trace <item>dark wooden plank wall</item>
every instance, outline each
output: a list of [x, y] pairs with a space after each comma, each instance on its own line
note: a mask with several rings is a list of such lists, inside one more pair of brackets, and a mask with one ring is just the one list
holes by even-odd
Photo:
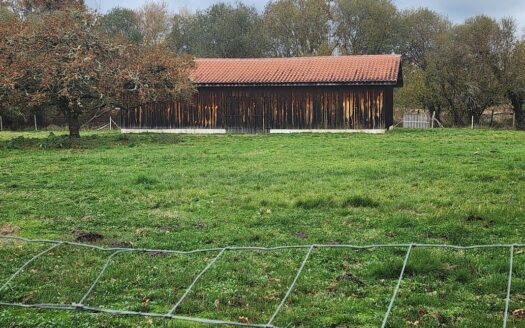
[[393, 105], [393, 87], [342, 87], [255, 87], [201, 88], [191, 102], [153, 103], [122, 111], [122, 128], [160, 128], [164, 129], [187, 128], [224, 128], [231, 132], [264, 132], [270, 129], [381, 129], [392, 125]]

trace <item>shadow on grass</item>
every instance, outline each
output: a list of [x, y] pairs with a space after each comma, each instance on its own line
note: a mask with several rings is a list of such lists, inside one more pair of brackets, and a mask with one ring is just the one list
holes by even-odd
[[151, 134], [129, 135], [124, 134], [90, 135], [83, 136], [79, 139], [71, 139], [66, 135], [55, 135], [52, 131], [48, 136], [43, 138], [30, 138], [22, 136], [0, 142], [0, 148], [7, 149], [93, 149], [97, 148], [130, 147], [134, 147], [140, 144], [177, 144], [183, 141], [181, 137], [176, 135], [160, 134]]
[[353, 207], [354, 208], [376, 208], [380, 207], [380, 203], [370, 197], [357, 195], [346, 198], [340, 202], [336, 201], [330, 197], [318, 197], [312, 198], [300, 199], [295, 202], [295, 207], [309, 210], [313, 209], [332, 208], [338, 207], [345, 208]]
[[360, 207], [377, 208], [380, 206], [380, 203], [373, 199], [369, 197], [365, 196], [351, 196], [353, 197], [349, 197], [344, 200], [342, 206], [345, 207], [353, 207], [358, 208]]

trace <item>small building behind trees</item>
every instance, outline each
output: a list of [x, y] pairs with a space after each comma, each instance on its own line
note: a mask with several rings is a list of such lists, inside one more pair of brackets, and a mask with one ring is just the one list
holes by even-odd
[[176, 132], [225, 133], [229, 132], [248, 133], [277, 133], [329, 131], [349, 132], [359, 130], [381, 131], [393, 126], [393, 96], [394, 88], [403, 86], [401, 59], [399, 55], [369, 55], [365, 56], [346, 56], [250, 59], [197, 59], [191, 75], [197, 91], [191, 100], [144, 104], [137, 107], [122, 110], [121, 123], [123, 132]]

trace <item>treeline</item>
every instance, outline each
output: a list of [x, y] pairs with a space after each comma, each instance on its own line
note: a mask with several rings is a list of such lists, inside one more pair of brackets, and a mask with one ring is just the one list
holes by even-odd
[[463, 126], [470, 123], [472, 118], [478, 123], [485, 109], [492, 106], [511, 104], [516, 116], [517, 128], [525, 129], [524, 103], [525, 99], [525, 41], [519, 37], [515, 21], [511, 18], [497, 20], [487, 16], [471, 17], [461, 24], [454, 24], [439, 14], [426, 8], [400, 10], [389, 0], [273, 0], [268, 3], [262, 12], [242, 3], [217, 3], [204, 10], [193, 12], [183, 10], [171, 15], [165, 2], [149, 2], [137, 11], [116, 7], [103, 17], [104, 25], [108, 32], [125, 37], [130, 41], [140, 44], [166, 43], [174, 52], [190, 54], [199, 57], [281, 57], [331, 55], [352, 55], [393, 53], [402, 54], [404, 63], [405, 87], [397, 93], [397, 105], [407, 108], [423, 108], [441, 117], [445, 114], [454, 125]]
[[[497, 20], [487, 16], [472, 17], [460, 24], [454, 24], [445, 17], [429, 9], [400, 10], [389, 0], [271, 0], [262, 11], [241, 3], [217, 3], [204, 10], [193, 12], [187, 10], [171, 13], [166, 2], [150, 1], [137, 10], [115, 8], [104, 14], [96, 14], [97, 25], [105, 34], [133, 45], [139, 49], [161, 46], [176, 54], [187, 54], [198, 57], [275, 57], [380, 54], [396, 53], [403, 55], [405, 87], [396, 93], [398, 107], [424, 109], [436, 114], [438, 118], [445, 116], [457, 127], [469, 124], [472, 118], [478, 123], [487, 107], [510, 104], [514, 110], [517, 128], [525, 129], [525, 41], [518, 33], [515, 21], [511, 18]], [[51, 6], [76, 0], [0, 0], [0, 3], [38, 3]], [[11, 5], [0, 10], [13, 10]]]

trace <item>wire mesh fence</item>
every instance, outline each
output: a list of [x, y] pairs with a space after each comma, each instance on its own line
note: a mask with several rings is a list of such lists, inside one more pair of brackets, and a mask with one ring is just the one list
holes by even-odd
[[[105, 259], [95, 279], [90, 283], [89, 287], [77, 301], [70, 304], [41, 303], [29, 304], [17, 302], [8, 302], [0, 299], [0, 306], [34, 309], [74, 311], [83, 311], [95, 313], [105, 313], [115, 315], [138, 316], [171, 319], [213, 325], [255, 327], [277, 327], [274, 323], [276, 319], [282, 311], [300, 280], [306, 265], [313, 256], [314, 249], [342, 249], [361, 250], [384, 249], [397, 249], [402, 248], [406, 250], [400, 271], [383, 317], [380, 327], [383, 328], [387, 327], [399, 293], [411, 255], [415, 249], [481, 250], [486, 249], [508, 249], [509, 253], [506, 289], [506, 296], [504, 300], [505, 307], [501, 317], [502, 327], [506, 328], [509, 320], [509, 305], [511, 301], [514, 257], [517, 248], [524, 248], [525, 244], [501, 244], [462, 246], [438, 244], [381, 244], [360, 246], [335, 244], [325, 245], [319, 244], [270, 247], [228, 247], [199, 249], [188, 251], [183, 251], [159, 249], [107, 247], [75, 242], [40, 239], [32, 239], [10, 236], [0, 236], [0, 240], [8, 240], [34, 244], [46, 244], [51, 245], [32, 256], [19, 267], [0, 287], [0, 296], [9, 290], [16, 278], [38, 259], [45, 256], [60, 246], [66, 245], [108, 252], [109, 254]], [[251, 323], [202, 318], [177, 314], [178, 310], [199, 283], [204, 275], [220, 260], [226, 252], [239, 251], [268, 251], [303, 250], [305, 254], [296, 270], [292, 280], [270, 317], [265, 323]], [[107, 308], [87, 305], [86, 301], [93, 293], [110, 267], [115, 264], [115, 258], [119, 255], [133, 253], [172, 254], [188, 255], [211, 254], [211, 259], [207, 261], [206, 266], [196, 274], [174, 305], [167, 312], [147, 312]]]

